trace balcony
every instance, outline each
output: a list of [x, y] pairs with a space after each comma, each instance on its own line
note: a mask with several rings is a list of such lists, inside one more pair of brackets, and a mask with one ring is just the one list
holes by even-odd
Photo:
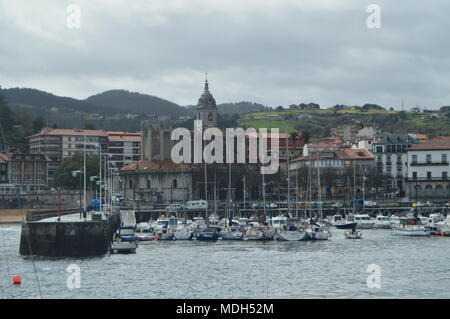
[[412, 177], [408, 177], [407, 179], [406, 177], [406, 181], [411, 182], [418, 182], [435, 181], [450, 181], [450, 179], [447, 177], [415, 177], [417, 178]]
[[449, 164], [449, 162], [447, 161], [434, 161], [428, 162], [430, 161], [427, 161], [423, 162], [411, 162], [411, 166], [448, 166]]

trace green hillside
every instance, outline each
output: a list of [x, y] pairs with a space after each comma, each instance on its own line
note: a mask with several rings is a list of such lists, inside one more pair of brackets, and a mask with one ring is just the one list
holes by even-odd
[[278, 128], [282, 131], [286, 131], [286, 125], [289, 131], [297, 130], [309, 132], [313, 139], [317, 139], [329, 136], [331, 128], [344, 124], [376, 125], [383, 131], [387, 131], [397, 133], [418, 133], [427, 134], [431, 136], [444, 135], [450, 135], [450, 113], [440, 112], [436, 111], [430, 112], [413, 112], [381, 110], [372, 110], [363, 112], [358, 110], [343, 110], [339, 111], [325, 110], [284, 110], [282, 111], [258, 112], [243, 114], [238, 122], [242, 127], [271, 128]]

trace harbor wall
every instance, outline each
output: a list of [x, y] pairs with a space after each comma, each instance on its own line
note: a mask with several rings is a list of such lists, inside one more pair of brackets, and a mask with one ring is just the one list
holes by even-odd
[[107, 253], [109, 247], [114, 233], [120, 222], [119, 214], [115, 213], [109, 216], [107, 220], [97, 221], [75, 222], [26, 222], [22, 224], [22, 229], [20, 245], [20, 255], [34, 255], [50, 257], [85, 257], [103, 255]]

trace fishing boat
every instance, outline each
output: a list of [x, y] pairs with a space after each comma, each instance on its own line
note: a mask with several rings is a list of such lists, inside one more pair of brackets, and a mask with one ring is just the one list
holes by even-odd
[[150, 224], [146, 222], [142, 222], [138, 224], [137, 224], [136, 228], [136, 232], [141, 233], [150, 233], [152, 232], [152, 228]]
[[379, 215], [377, 216], [376, 216], [373, 228], [378, 229], [389, 229], [391, 228], [390, 223], [391, 225], [390, 218], [388, 217], [383, 215]]
[[279, 231], [276, 235], [275, 239], [282, 241], [300, 241], [305, 240], [308, 238], [307, 233], [303, 227], [294, 225], [290, 225], [286, 230], [283, 229]]
[[153, 226], [154, 230], [154, 234], [157, 235], [159, 240], [173, 240], [173, 234], [170, 230], [169, 225], [169, 219], [162, 215], [162, 217], [161, 215]]
[[405, 217], [400, 219], [398, 224], [390, 224], [393, 231], [393, 234], [397, 235], [410, 236], [428, 236], [432, 233], [423, 225], [418, 217]]
[[344, 234], [346, 239], [360, 239], [362, 238], [362, 234], [361, 231], [356, 230], [356, 224], [355, 222], [351, 230], [346, 230]]

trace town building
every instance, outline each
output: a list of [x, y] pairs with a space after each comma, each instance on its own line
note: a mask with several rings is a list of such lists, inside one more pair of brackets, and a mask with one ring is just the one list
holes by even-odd
[[449, 180], [450, 170], [449, 164], [450, 156], [450, 137], [447, 136], [443, 137], [437, 137], [419, 144], [413, 145], [407, 149], [408, 168], [407, 183], [408, 197], [411, 199], [422, 200], [420, 199], [433, 200], [448, 200], [450, 197], [450, 178]]
[[2, 184], [2, 190], [6, 187], [13, 188], [18, 185], [25, 186], [25, 189], [33, 191], [34, 190], [38, 190], [44, 188], [48, 185], [48, 171], [50, 160], [49, 158], [42, 154], [16, 153], [8, 152], [10, 153], [0, 153], [0, 184]]
[[385, 181], [385, 188], [387, 193], [395, 193], [397, 197], [405, 197], [405, 182], [408, 172], [407, 160], [408, 161], [406, 149], [420, 142], [419, 140], [408, 134], [398, 134], [383, 132], [374, 139], [367, 142], [372, 144], [368, 144], [368, 150], [373, 153], [379, 174], [382, 175]]
[[362, 197], [364, 192], [373, 194], [380, 182], [376, 176], [374, 158], [372, 154], [364, 149], [359, 149], [343, 148], [336, 145], [329, 145], [329, 147], [324, 146], [306, 150], [302, 153], [307, 154], [290, 162], [291, 176], [295, 176], [295, 187], [300, 200], [318, 199], [320, 190], [321, 199], [352, 199], [354, 195]]
[[121, 132], [97, 130], [67, 129], [53, 129], [45, 128], [39, 133], [28, 137], [30, 150], [30, 153], [37, 154], [43, 154], [51, 160], [48, 176], [49, 180], [53, 180], [56, 171], [63, 161], [72, 157], [78, 152], [83, 152], [84, 148], [87, 155], [99, 155], [99, 145], [104, 155], [108, 154], [111, 163], [117, 167], [121, 167], [136, 160], [140, 159], [140, 144], [141, 142], [140, 133]]

